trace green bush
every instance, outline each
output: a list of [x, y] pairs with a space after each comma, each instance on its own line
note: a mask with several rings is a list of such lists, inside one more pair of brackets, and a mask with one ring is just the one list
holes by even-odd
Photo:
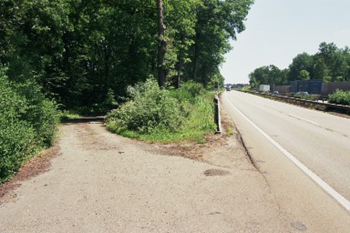
[[33, 129], [27, 122], [23, 121], [9, 121], [1, 116], [0, 121], [0, 125], [2, 126], [0, 130], [0, 183], [6, 181], [12, 174], [16, 172], [24, 160], [35, 152], [36, 147], [35, 138], [35, 134]]
[[330, 103], [340, 104], [345, 105], [350, 105], [350, 91], [348, 91], [336, 90], [336, 92], [332, 94], [329, 95], [328, 99]]
[[39, 86], [33, 82], [27, 80], [27, 82], [20, 84], [13, 85], [16, 92], [25, 98], [27, 107], [25, 114], [22, 114], [21, 118], [31, 124], [35, 132], [37, 140], [41, 146], [51, 146], [54, 140], [56, 130], [59, 119], [59, 115], [57, 109], [56, 103], [52, 101], [46, 99], [41, 90]]
[[33, 83], [19, 84], [10, 83], [6, 77], [4, 68], [0, 68], [0, 157], [0, 183], [5, 181], [16, 171], [26, 158], [31, 157], [40, 147], [51, 145], [53, 141], [58, 121], [58, 114], [54, 103], [45, 99], [41, 93], [39, 87]]
[[112, 111], [107, 115], [106, 124], [108, 129], [112, 131], [128, 137], [138, 138], [142, 140], [156, 142], [170, 142], [188, 140], [203, 142], [203, 136], [215, 130], [214, 115], [214, 105], [213, 101], [214, 93], [206, 91], [201, 84], [190, 82], [185, 84], [180, 88], [176, 90], [160, 90], [155, 80], [149, 80], [145, 83], [141, 83], [127, 89], [131, 99], [118, 109]]
[[179, 88], [179, 89], [171, 91], [171, 95], [177, 99], [181, 102], [185, 102], [187, 101], [193, 103], [197, 100], [197, 98], [203, 95], [206, 91], [203, 86], [202, 84], [193, 82], [194, 81], [189, 81], [185, 83]]
[[116, 130], [115, 126], [113, 131], [122, 132], [120, 131], [130, 130], [142, 134], [150, 133], [164, 130], [165, 129], [171, 132], [176, 131], [181, 125], [184, 119], [184, 112], [178, 100], [170, 96], [169, 92], [165, 90], [161, 90], [155, 80], [150, 79], [143, 83], [138, 84], [134, 87], [128, 87], [128, 93], [132, 98], [132, 100], [127, 102], [119, 108], [111, 111], [107, 116], [107, 125], [118, 126]]

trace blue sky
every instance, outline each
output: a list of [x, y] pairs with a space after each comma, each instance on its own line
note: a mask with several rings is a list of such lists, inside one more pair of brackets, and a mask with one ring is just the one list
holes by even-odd
[[248, 75], [256, 68], [261, 66], [273, 64], [282, 69], [288, 67], [294, 57], [298, 54], [305, 52], [312, 54], [317, 53], [320, 42], [333, 42], [339, 47], [350, 46], [350, 0], [255, 0], [255, 4], [252, 7], [245, 22], [246, 30], [237, 36], [237, 41], [231, 41], [234, 49], [226, 55], [226, 61], [221, 68], [221, 72], [225, 78], [225, 83], [249, 83]]

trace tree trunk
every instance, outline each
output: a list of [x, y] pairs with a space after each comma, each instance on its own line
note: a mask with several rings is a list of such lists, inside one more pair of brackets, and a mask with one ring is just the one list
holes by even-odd
[[163, 4], [163, 0], [157, 0], [157, 4], [158, 22], [158, 83], [161, 88], [165, 87], [166, 74], [164, 64], [164, 59], [166, 51], [165, 30], [166, 28], [164, 24]]
[[196, 33], [194, 45], [194, 53], [192, 61], [192, 74], [191, 76], [192, 80], [197, 81], [197, 77], [198, 63], [199, 47], [199, 38], [200, 36], [198, 30]]
[[[184, 62], [183, 60], [185, 55], [184, 47], [180, 49], [180, 54], [178, 55], [178, 59], [177, 74], [176, 87], [177, 89], [180, 88], [181, 84], [181, 74]], [[184, 45], [184, 36], [185, 35], [181, 34], [181, 41]]]

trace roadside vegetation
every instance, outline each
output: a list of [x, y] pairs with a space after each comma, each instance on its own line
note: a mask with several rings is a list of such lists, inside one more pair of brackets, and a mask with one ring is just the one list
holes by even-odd
[[316, 101], [320, 99], [320, 95], [314, 94], [309, 94], [305, 92], [298, 92], [294, 94], [294, 97], [306, 100]]
[[42, 148], [50, 146], [54, 141], [57, 123], [59, 119], [55, 102], [47, 100], [41, 92], [40, 87], [33, 82], [29, 81], [21, 84], [10, 82], [5, 74], [6, 69], [2, 68], [0, 70], [0, 158], [0, 183], [5, 181], [18, 170], [22, 163], [32, 156]]
[[328, 99], [330, 103], [332, 103], [344, 105], [350, 105], [350, 91], [346, 91], [338, 90], [334, 93], [329, 95]]
[[183, 84], [180, 89], [164, 90], [160, 89], [155, 80], [149, 79], [144, 83], [140, 83], [132, 87], [127, 88], [130, 99], [119, 108], [114, 110], [107, 114], [106, 125], [109, 130], [127, 137], [137, 138], [145, 141], [154, 142], [172, 142], [188, 140], [203, 142], [203, 137], [209, 133], [213, 133], [215, 129], [214, 116], [214, 108], [213, 101], [214, 93], [207, 90], [199, 83], [190, 82]]
[[[3, 0], [0, 3], [0, 64], [9, 64], [7, 74], [10, 80], [16, 80], [21, 77], [32, 78], [42, 87], [45, 95], [56, 100], [61, 109], [73, 110], [82, 115], [100, 115], [116, 107], [115, 104], [124, 102], [127, 87], [146, 80], [150, 75], [159, 80], [159, 68], [162, 67], [162, 85], [178, 86], [182, 80], [191, 80], [201, 83], [205, 86], [217, 78], [221, 85], [224, 81], [219, 71], [220, 64], [224, 61], [224, 54], [231, 50], [230, 39], [235, 40], [238, 33], [245, 30], [244, 22], [253, 0], [224, 1], [210, 0], [175, 0], [171, 1], [155, 0], [99, 1], [90, 0], [82, 1], [60, 0], [45, 1], [39, 0], [25, 0], [21, 1]], [[159, 45], [161, 45], [162, 62], [158, 65]], [[162, 33], [158, 31], [158, 21], [162, 17]]]
[[59, 114], [60, 122], [64, 122], [68, 120], [72, 120], [77, 119], [83, 116], [75, 111], [69, 110], [62, 110], [58, 112]]
[[[224, 60], [224, 55], [231, 50], [230, 40], [236, 40], [237, 34], [245, 30], [244, 23], [253, 0], [224, 1], [210, 0], [176, 0], [172, 1], [154, 0], [105, 1], [37, 0], [25, 0], [21, 1], [4, 0], [0, 2], [0, 65], [1, 69], [0, 82], [0, 182], [7, 180], [25, 160], [42, 148], [52, 145], [58, 120], [73, 119], [83, 115], [105, 115], [108, 111], [118, 108], [108, 114], [108, 126], [112, 131], [150, 141], [202, 140], [202, 136], [213, 129], [213, 118], [212, 93], [204, 88], [223, 85], [224, 81], [219, 68]], [[159, 82], [146, 81], [149, 77], [154, 77]]]

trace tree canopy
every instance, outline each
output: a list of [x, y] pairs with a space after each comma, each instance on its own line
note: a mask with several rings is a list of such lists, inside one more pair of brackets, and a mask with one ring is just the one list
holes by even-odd
[[[152, 0], [1, 0], [0, 5], [0, 65], [8, 67], [7, 75], [11, 81], [22, 82], [27, 79], [31, 79], [38, 83], [49, 98], [55, 98], [64, 109], [79, 106], [90, 106], [103, 103], [113, 95], [117, 101], [126, 94], [126, 86], [145, 80], [150, 77], [157, 77], [158, 34], [157, 21], [157, 1]], [[164, 20], [165, 30], [162, 40], [166, 41], [166, 51], [164, 57], [164, 69], [167, 85], [177, 85], [179, 80], [193, 80], [208, 85], [217, 80], [223, 81], [219, 71], [219, 66], [224, 60], [224, 54], [231, 49], [228, 39], [235, 39], [237, 34], [245, 29], [244, 22], [253, 0], [173, 0], [164, 2]]]

